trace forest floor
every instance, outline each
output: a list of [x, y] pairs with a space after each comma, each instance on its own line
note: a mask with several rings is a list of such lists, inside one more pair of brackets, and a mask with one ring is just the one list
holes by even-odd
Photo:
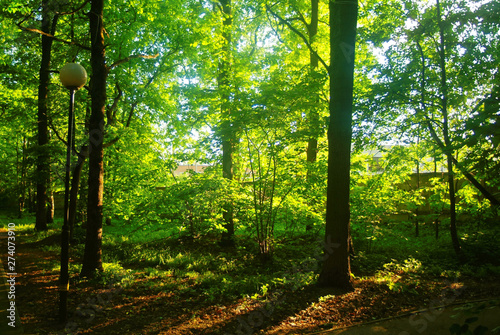
[[[250, 297], [211, 299], [200, 293], [199, 284], [192, 278], [184, 274], [176, 279], [177, 286], [163, 286], [164, 278], [149, 276], [137, 276], [132, 285], [122, 286], [120, 281], [106, 280], [99, 281], [79, 279], [76, 273], [72, 273], [69, 301], [70, 318], [66, 324], [58, 323], [58, 288], [59, 268], [53, 265], [59, 261], [60, 254], [43, 246], [58, 243], [57, 234], [35, 243], [19, 243], [16, 247], [17, 284], [16, 291], [16, 304], [26, 334], [83, 334], [90, 333], [113, 334], [268, 334], [296, 334], [315, 333], [402, 315], [409, 317], [408, 332], [431, 323], [432, 315], [438, 306], [448, 309], [466, 301], [500, 298], [500, 278], [493, 276], [482, 279], [462, 277], [454, 280], [432, 277], [409, 278], [408, 284], [398, 288], [369, 276], [355, 279], [353, 292], [345, 292], [313, 286], [272, 290], [260, 298]], [[0, 246], [2, 261], [7, 259], [5, 230], [0, 232]], [[427, 314], [411, 316], [410, 312], [428, 310]], [[196, 241], [185, 243], [185, 248], [195, 247]], [[71, 259], [76, 263], [79, 259]]]

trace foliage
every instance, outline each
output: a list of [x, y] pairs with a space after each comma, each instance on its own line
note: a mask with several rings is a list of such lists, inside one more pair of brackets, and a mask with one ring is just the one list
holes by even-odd
[[[253, 243], [239, 242], [239, 257], [252, 261], [255, 254], [272, 255], [275, 262], [293, 259], [280, 253], [299, 234], [312, 237], [323, 232], [326, 198], [328, 102], [329, 78], [327, 69], [320, 66], [312, 69], [310, 48], [329, 64], [328, 2], [318, 1], [319, 30], [313, 40], [307, 40], [312, 14], [309, 2], [288, 1], [271, 4], [260, 1], [233, 1], [230, 88], [227, 113], [220, 113], [226, 88], [218, 86], [219, 61], [223, 55], [222, 18], [217, 1], [119, 1], [106, 3], [105, 15], [108, 76], [104, 141], [104, 214], [112, 223], [104, 228], [104, 255], [111, 262], [123, 262], [127, 257], [132, 265], [145, 260], [150, 276], [170, 277], [155, 267], [171, 267], [208, 288], [215, 287], [208, 295], [214, 297], [218, 288], [233, 296], [239, 289], [251, 295], [267, 296], [272, 287], [284, 284], [274, 277], [245, 282], [243, 276], [233, 279], [227, 273], [237, 260], [223, 256], [217, 262], [228, 262], [224, 277], [216, 272], [224, 268], [178, 250], [171, 252], [140, 251], [140, 243], [150, 243], [148, 233], [159, 239], [183, 237], [184, 241], [204, 239], [211, 242], [223, 231], [223, 210], [232, 204], [237, 234]], [[410, 255], [432, 274], [450, 276], [498, 273], [498, 265], [489, 255], [497, 255], [494, 236], [487, 235], [498, 218], [498, 209], [492, 208], [476, 189], [459, 177], [457, 194], [460, 238], [465, 243], [466, 265], [460, 269], [445, 247], [447, 238], [433, 236], [434, 230], [447, 224], [448, 188], [444, 181], [443, 156], [427, 125], [433, 125], [441, 139], [444, 125], [440, 75], [439, 26], [434, 1], [366, 1], [360, 6], [355, 76], [354, 143], [351, 164], [351, 230], [356, 251], [353, 266], [359, 273], [374, 272], [390, 262], [403, 266]], [[458, 165], [484, 182], [497, 197], [499, 182], [498, 122], [499, 4], [494, 1], [442, 1], [446, 51], [449, 119], [452, 147]], [[0, 66], [0, 203], [16, 215], [28, 215], [33, 206], [35, 178], [34, 162], [43, 151], [35, 142], [37, 70], [41, 55], [39, 29], [41, 12], [40, 1], [1, 1]], [[58, 14], [48, 99], [51, 136], [50, 151], [54, 192], [62, 199], [65, 143], [67, 91], [58, 84], [56, 71], [67, 61], [77, 61], [89, 69], [87, 3], [55, 1], [53, 14]], [[85, 88], [76, 95], [76, 151], [88, 142], [89, 95]], [[235, 178], [231, 182], [221, 177], [221, 137], [225, 124], [230, 124], [235, 145], [233, 156]], [[175, 167], [185, 162], [210, 164], [205, 173], [174, 176]], [[306, 142], [316, 135], [319, 144], [316, 162], [306, 162]], [[315, 279], [313, 270], [294, 275], [301, 286]], [[86, 208], [86, 166], [79, 198], [79, 208]], [[414, 179], [417, 167], [422, 177], [434, 174], [430, 182]], [[398, 268], [383, 269], [389, 283]], [[419, 223], [421, 237], [413, 237], [412, 228]], [[213, 284], [221, 281], [232, 284], [232, 289]], [[311, 127], [312, 111], [317, 114], [317, 124]], [[374, 163], [373, 152], [381, 152], [381, 158]], [[108, 266], [108, 272], [121, 272], [118, 267]], [[80, 228], [78, 237], [82, 243], [85, 237]], [[291, 246], [292, 254], [303, 252]]]
[[227, 202], [235, 202], [234, 198], [236, 193], [230, 182], [224, 179], [218, 171], [206, 171], [206, 173], [200, 174], [194, 173], [186, 177], [178, 179], [176, 183], [166, 188], [163, 192], [156, 204], [162, 208], [159, 212], [165, 214], [165, 222], [174, 226], [181, 232], [184, 231], [192, 237], [209, 233], [221, 231], [223, 228], [221, 220], [222, 216], [221, 208]]

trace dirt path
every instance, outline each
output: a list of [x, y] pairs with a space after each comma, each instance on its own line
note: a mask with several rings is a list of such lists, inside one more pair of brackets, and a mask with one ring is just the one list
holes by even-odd
[[[0, 334], [4, 335], [17, 334], [23, 334], [23, 328], [19, 316], [19, 311], [17, 307], [16, 291], [19, 286], [17, 276], [12, 274], [13, 270], [17, 272], [16, 266], [15, 239], [10, 239], [14, 241], [10, 245], [10, 249], [8, 249], [7, 236], [7, 230], [0, 230], [1, 247], [0, 258]], [[7, 275], [5, 269], [9, 271]]]
[[450, 334], [450, 327], [459, 325], [462, 329], [466, 328], [473, 332], [477, 328], [488, 328], [487, 334], [491, 334], [494, 329], [500, 330], [500, 299], [489, 299], [474, 302], [455, 304], [448, 306], [443, 306], [411, 313], [395, 318], [388, 319], [336, 330], [317, 332], [312, 334], [345, 335], [369, 335], [373, 334], [396, 335], [415, 335], [420, 334], [425, 335], [446, 334]]
[[[136, 277], [136, 285], [124, 288], [101, 286], [72, 278], [69, 310], [73, 313], [81, 303], [85, 308], [99, 305], [95, 314], [83, 316], [77, 319], [81, 334], [92, 333], [109, 334], [152, 334], [185, 335], [208, 334], [238, 334], [241, 327], [245, 333], [274, 334], [386, 334], [390, 335], [429, 334], [449, 334], [450, 318], [465, 301], [500, 297], [500, 286], [497, 278], [449, 283], [436, 282], [434, 290], [422, 285], [413, 293], [391, 291], [385, 285], [370, 281], [359, 281], [354, 292], [336, 295], [330, 299], [320, 302], [319, 298], [327, 295], [312, 287], [294, 292], [284, 292], [279, 303], [274, 306], [274, 312], [258, 314], [259, 308], [258, 301], [243, 299], [232, 301], [224, 301], [214, 304], [203, 299], [187, 279], [178, 283], [187, 286], [182, 290], [177, 287], [158, 289], [159, 280]], [[26, 334], [66, 334], [65, 326], [58, 323], [58, 297], [57, 286], [59, 253], [44, 251], [46, 244], [58, 244], [58, 239], [48, 238], [40, 242], [29, 244], [23, 243], [22, 236], [16, 243], [16, 306]], [[479, 314], [480, 318], [471, 324], [472, 330], [480, 323], [493, 330], [499, 310], [487, 305], [487, 309]], [[408, 312], [417, 309], [426, 309], [416, 316], [408, 314], [394, 319], [355, 326], [351, 325]], [[0, 257], [5, 267], [7, 260], [7, 233], [0, 230]], [[260, 326], [255, 325], [248, 333], [246, 327], [256, 323], [259, 316], [263, 319]], [[5, 314], [0, 316], [0, 326], [5, 327], [7, 318]], [[464, 309], [464, 315], [459, 321], [464, 324], [469, 311]], [[9, 334], [5, 328], [0, 328], [0, 334]], [[442, 305], [448, 305], [443, 310], [435, 308]], [[139, 281], [148, 281], [147, 285], [140, 285]]]

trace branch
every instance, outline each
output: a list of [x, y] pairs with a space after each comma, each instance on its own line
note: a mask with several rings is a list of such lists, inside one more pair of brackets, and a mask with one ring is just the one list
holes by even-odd
[[90, 51], [90, 47], [81, 44], [77, 42], [69, 41], [56, 37], [53, 35], [42, 31], [38, 29], [32, 28], [23, 27], [19, 22], [17, 25], [21, 30], [29, 32], [37, 33], [41, 35], [43, 35], [53, 39], [53, 40], [66, 44], [71, 45], [75, 45], [83, 49], [88, 50]]
[[153, 59], [158, 57], [159, 55], [159, 53], [158, 53], [154, 55], [132, 55], [117, 61], [110, 66], [109, 69], [113, 69], [113, 68], [125, 63], [133, 59], [140, 58], [149, 59]]
[[268, 14], [267, 16], [269, 23], [270, 26], [272, 30], [278, 39], [282, 44], [285, 44], [285, 42], [281, 39], [280, 35], [276, 29], [274, 28], [273, 23], [272, 23], [270, 18]]
[[[436, 143], [442, 153], [447, 155], [452, 161], [453, 165], [455, 165], [471, 184], [476, 187], [485, 198], [488, 199], [493, 206], [498, 207], [500, 206], [500, 201], [492, 194], [480, 183], [476, 179], [473, 174], [466, 170], [466, 169], [454, 156], [450, 154], [451, 147], [447, 143], [442, 141], [439, 137], [432, 124], [432, 121], [426, 113], [426, 105], [424, 100], [425, 76], [425, 56], [422, 48], [418, 40], [416, 40], [417, 46], [420, 52], [422, 64], [421, 75], [421, 87], [422, 93], [421, 108], [421, 112], [426, 122], [432, 138]], [[473, 110], [476, 111], [481, 106], [482, 101], [480, 101]]]
[[126, 126], [124, 127], [129, 127], [132, 119], [132, 117], [134, 113], [134, 111], [138, 103], [137, 101], [133, 103], [132, 102], [131, 108], [127, 119]]
[[[127, 120], [125, 127], [128, 128], [130, 125], [135, 107], [137, 106], [137, 102], [134, 102], [131, 107]], [[103, 144], [103, 148], [107, 148], [110, 147], [119, 141], [121, 136], [117, 136], [108, 142]]]
[[[116, 83], [116, 87], [119, 93], [115, 98], [113, 104], [107, 112], [107, 114], [112, 114], [112, 120], [115, 120], [117, 105], [122, 96], [122, 92], [120, 88], [118, 83]], [[128, 57], [124, 59], [118, 61], [113, 64], [110, 68], [117, 66], [120, 64], [124, 63], [133, 58], [145, 58], [149, 59], [158, 57], [159, 54], [153, 56], [149, 56], [137, 55]], [[148, 81], [144, 86], [143, 89], [147, 89], [153, 82], [157, 78], [159, 74], [163, 72], [161, 69], [163, 62], [156, 69], [154, 73]], [[131, 106], [125, 126], [126, 129], [130, 126], [135, 109], [138, 104], [138, 101], [136, 101], [131, 104]], [[109, 147], [118, 142], [121, 136], [118, 136], [103, 145], [103, 149]], [[165, 57], [173, 54], [177, 52], [177, 48], [170, 51]], [[166, 71], [171, 69], [176, 65], [172, 65], [174, 66], [168, 67]]]
[[91, 0], [85, 0], [80, 6], [71, 11], [67, 12], [58, 13], [58, 15], [71, 15], [76, 13], [83, 9], [90, 1]]
[[118, 81], [115, 86], [118, 92], [117, 96], [113, 99], [113, 103], [112, 106], [106, 109], [107, 122], [111, 125], [114, 121], [119, 100], [123, 97], [123, 93], [118, 83]]
[[[66, 146], [68, 145], [68, 142], [63, 138], [61, 136], [54, 125], [51, 118], [48, 118], [48, 123], [49, 127], [55, 134], [58, 139]], [[73, 142], [72, 150], [73, 154], [74, 154], [80, 157], [80, 156], [84, 155], [84, 147], [86, 147], [86, 145], [83, 145], [80, 149], [80, 151], [77, 151]]]
[[299, 9], [295, 9], [298, 13], [299, 14], [299, 18], [294, 19], [300, 21], [305, 25], [308, 30], [310, 26], [307, 22], [306, 19], [303, 14]]
[[294, 27], [286, 20], [281, 17], [276, 13], [272, 10], [270, 6], [266, 4], [266, 7], [269, 12], [282, 23], [284, 24], [297, 35], [302, 39], [312, 54], [314, 54], [318, 59], [327, 71], [329, 75], [330, 73], [330, 68], [318, 53], [314, 50], [306, 37], [298, 30]]
[[118, 137], [116, 137], [112, 140], [108, 142], [103, 144], [103, 148], [107, 148], [113, 145], [117, 142], [119, 141], [120, 137], [119, 135]]
[[66, 146], [67, 146], [67, 141], [62, 138], [59, 133], [54, 126], [51, 118], [48, 118], [48, 124], [51, 129], [55, 134], [58, 139]]

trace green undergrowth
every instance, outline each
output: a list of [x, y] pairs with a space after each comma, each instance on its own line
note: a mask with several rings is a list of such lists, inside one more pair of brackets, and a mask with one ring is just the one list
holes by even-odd
[[463, 223], [458, 226], [460, 241], [462, 248], [461, 257], [457, 257], [453, 249], [447, 226], [441, 226], [439, 234], [436, 239], [434, 225], [420, 224], [419, 236], [415, 236], [415, 231], [412, 223], [384, 223], [372, 229], [354, 229], [353, 237], [356, 253], [352, 260], [352, 270], [355, 275], [365, 278], [371, 277], [378, 282], [386, 285], [389, 289], [399, 292], [417, 292], [417, 288], [424, 282], [434, 280], [462, 280], [466, 278], [479, 279], [500, 277], [500, 251], [497, 246], [497, 242], [500, 235], [500, 226], [493, 224], [479, 226], [475, 223]]
[[[187, 298], [197, 296], [214, 303], [242, 298], [266, 299], [275, 292], [285, 290], [299, 290], [315, 283], [320, 271], [322, 231], [311, 234], [299, 233], [290, 234], [283, 230], [277, 230], [272, 260], [265, 262], [259, 257], [257, 243], [247, 231], [237, 231], [236, 246], [230, 249], [219, 246], [217, 235], [189, 236], [159, 224], [138, 227], [122, 221], [115, 221], [109, 226], [104, 226], [103, 241], [103, 271], [93, 279], [79, 279], [80, 264], [84, 250], [84, 228], [77, 228], [75, 232], [77, 244], [71, 245], [71, 257], [70, 272], [74, 281], [88, 281], [92, 284], [105, 285], [113, 284], [139, 291], [170, 291]], [[412, 224], [399, 222], [363, 227], [353, 225], [353, 236], [355, 253], [351, 261], [353, 277], [377, 282], [392, 291], [409, 294], [419, 294], [429, 283], [438, 281], [500, 277], [500, 252], [496, 245], [500, 231], [495, 225], [474, 226], [460, 225], [459, 229], [464, 257], [459, 261], [453, 251], [446, 227], [441, 227], [439, 239], [435, 237], [433, 226], [421, 225], [419, 237], [415, 236]], [[2, 223], [7, 219], [15, 222], [18, 233], [25, 243], [38, 243], [42, 250], [60, 253], [60, 245], [54, 237], [60, 233], [61, 219], [56, 220], [47, 232], [35, 232], [32, 216], [21, 220], [2, 217]], [[43, 265], [47, 271], [58, 271], [58, 265], [57, 260]]]
[[132, 243], [128, 241], [110, 240], [103, 244], [104, 261], [120, 265], [115, 271], [123, 273], [127, 269], [133, 273], [140, 289], [172, 289], [193, 291], [192, 293], [200, 294], [210, 301], [233, 299], [244, 297], [263, 298], [275, 289], [302, 287], [312, 283], [315, 277], [313, 268], [309, 266], [301, 268], [299, 262], [308, 260], [307, 253], [316, 242], [315, 238], [309, 236], [300, 238], [281, 244], [275, 251], [273, 261], [263, 264], [258, 256], [254, 241], [245, 236], [237, 236], [236, 247], [228, 249], [220, 247], [216, 239], [207, 235], [196, 239], [185, 237], [174, 237], [163, 239], [155, 239], [149, 242], [139, 243]]

